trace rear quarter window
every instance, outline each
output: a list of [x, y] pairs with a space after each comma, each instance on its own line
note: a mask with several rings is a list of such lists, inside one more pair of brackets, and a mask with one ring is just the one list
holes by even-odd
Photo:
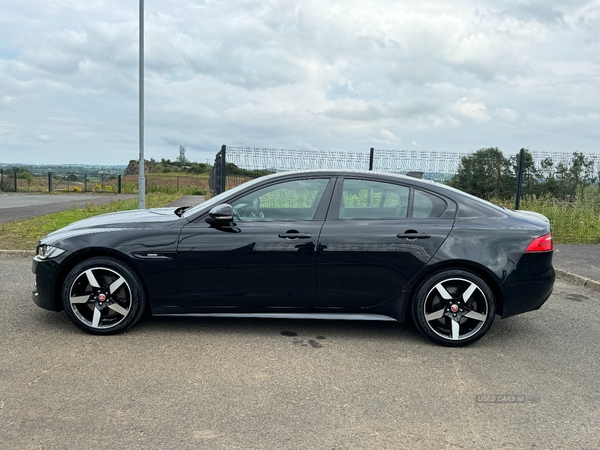
[[419, 190], [415, 190], [414, 195], [412, 217], [419, 218], [430, 218], [441, 217], [448, 207], [447, 202], [443, 199], [435, 195]]

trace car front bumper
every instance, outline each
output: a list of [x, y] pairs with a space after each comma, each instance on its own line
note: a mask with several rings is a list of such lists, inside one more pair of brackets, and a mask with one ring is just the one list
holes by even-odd
[[32, 271], [36, 277], [36, 288], [32, 293], [32, 299], [35, 304], [41, 308], [53, 311], [58, 311], [62, 310], [62, 305], [57, 297], [55, 290], [55, 284], [58, 266], [58, 262], [54, 260], [41, 260], [35, 257], [32, 263]]

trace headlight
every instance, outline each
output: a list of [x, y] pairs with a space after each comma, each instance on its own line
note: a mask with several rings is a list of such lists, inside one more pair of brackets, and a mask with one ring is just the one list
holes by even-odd
[[65, 252], [65, 250], [59, 248], [44, 244], [37, 247], [37, 258], [41, 260], [45, 260], [57, 257], [58, 256]]

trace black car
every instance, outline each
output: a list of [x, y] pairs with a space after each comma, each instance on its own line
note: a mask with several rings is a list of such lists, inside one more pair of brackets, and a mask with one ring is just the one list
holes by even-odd
[[540, 308], [552, 292], [555, 276], [552, 264], [553, 245], [548, 218], [536, 213], [504, 209], [445, 185], [393, 174], [362, 171], [323, 170], [280, 173], [259, 178], [220, 194], [193, 208], [164, 208], [108, 214], [78, 221], [41, 239], [33, 264], [37, 288], [32, 297], [37, 305], [56, 312], [64, 309], [71, 321], [82, 330], [96, 334], [112, 334], [125, 330], [139, 320], [146, 311], [158, 315], [258, 316], [308, 318], [345, 318], [404, 321], [410, 316], [423, 334], [441, 345], [462, 346], [478, 340], [489, 330], [496, 314], [507, 317]]

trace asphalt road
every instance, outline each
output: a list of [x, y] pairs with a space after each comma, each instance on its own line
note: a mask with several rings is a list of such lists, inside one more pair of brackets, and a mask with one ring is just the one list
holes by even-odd
[[89, 204], [100, 205], [123, 199], [133, 198], [137, 198], [137, 195], [127, 194], [110, 195], [104, 194], [34, 194], [12, 193], [0, 193], [0, 222], [5, 222], [24, 219], [62, 211], [75, 207], [79, 208], [84, 207]]
[[469, 348], [451, 349], [431, 345], [411, 325], [382, 322], [349, 322], [157, 317], [146, 319], [122, 335], [95, 338], [76, 329], [64, 315], [41, 310], [29, 298], [34, 281], [29, 258], [0, 259], [0, 447], [9, 449], [150, 448], [272, 449], [463, 448], [597, 448], [600, 441], [600, 393], [598, 386], [600, 355], [600, 293], [558, 280], [553, 295], [541, 310], [505, 320], [497, 320], [485, 338]]

